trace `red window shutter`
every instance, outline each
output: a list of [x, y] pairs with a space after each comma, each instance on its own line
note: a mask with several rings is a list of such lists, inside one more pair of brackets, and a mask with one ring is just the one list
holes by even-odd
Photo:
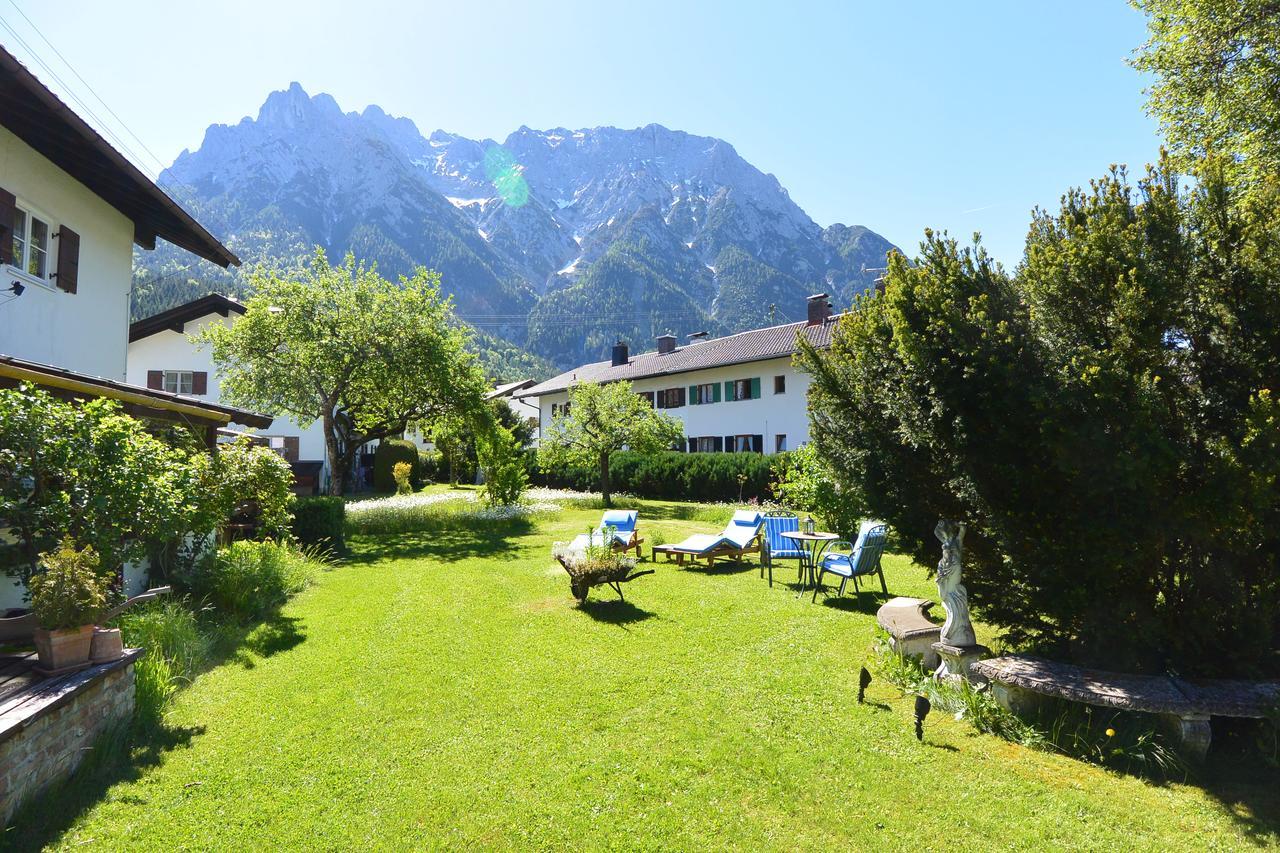
[[60, 229], [57, 235], [58, 239], [56, 282], [58, 288], [73, 294], [77, 292], [78, 278], [78, 264], [80, 239], [78, 234], [64, 225]]
[[157, 390], [163, 390], [163, 371], [157, 370], [149, 370], [147, 373], [147, 388]]
[[201, 371], [193, 371], [192, 391], [193, 395], [203, 395], [207, 394], [207, 372]]
[[0, 264], [12, 264], [14, 260], [13, 255], [13, 240], [14, 224], [16, 216], [16, 196], [0, 187]]

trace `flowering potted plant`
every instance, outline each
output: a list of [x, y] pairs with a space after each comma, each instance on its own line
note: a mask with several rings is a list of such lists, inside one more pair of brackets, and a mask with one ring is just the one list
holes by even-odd
[[42, 570], [30, 578], [29, 585], [32, 609], [40, 625], [33, 633], [41, 670], [49, 675], [71, 672], [88, 666], [95, 622], [105, 609], [107, 597], [107, 581], [98, 574], [99, 558], [92, 547], [77, 549], [69, 539], [65, 539], [56, 550], [41, 555], [40, 563]]

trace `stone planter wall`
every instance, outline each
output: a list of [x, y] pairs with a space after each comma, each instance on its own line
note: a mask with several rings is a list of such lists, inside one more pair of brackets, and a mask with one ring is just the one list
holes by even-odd
[[[134, 710], [134, 661], [140, 652], [131, 649], [122, 660], [94, 667], [75, 674], [37, 684], [27, 691], [30, 695], [26, 701], [0, 713], [0, 825], [7, 825], [21, 805], [51, 785], [68, 777], [90, 753], [96, 739], [114, 725], [127, 722]], [[4, 706], [9, 706], [23, 698], [21, 694], [5, 698]]]

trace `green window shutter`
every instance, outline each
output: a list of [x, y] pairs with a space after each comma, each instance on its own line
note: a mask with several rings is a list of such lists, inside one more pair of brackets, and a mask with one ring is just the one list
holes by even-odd
[[713, 402], [720, 402], [722, 398], [721, 397], [720, 388], [719, 384], [713, 384]]
[[731, 401], [735, 399], [734, 394], [734, 381], [726, 381], [724, 384], [724, 399], [727, 401]]
[[689, 404], [694, 405], [699, 403], [697, 387], [696, 385], [691, 385], [688, 390], [689, 398]]
[[759, 399], [761, 396], [761, 380], [758, 376], [750, 380], [750, 399]]

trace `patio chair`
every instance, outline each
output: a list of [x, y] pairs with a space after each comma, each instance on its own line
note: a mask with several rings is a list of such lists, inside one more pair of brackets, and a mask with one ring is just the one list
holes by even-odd
[[584, 550], [588, 547], [608, 545], [615, 551], [620, 552], [635, 551], [637, 559], [641, 558], [641, 545], [644, 541], [639, 535], [637, 527], [638, 523], [638, 512], [634, 510], [610, 510], [603, 513], [600, 525], [595, 531], [577, 536], [569, 545], [571, 550]]
[[700, 559], [706, 560], [708, 568], [713, 567], [716, 559], [740, 560], [748, 554], [762, 552], [762, 530], [763, 518], [758, 511], [737, 511], [720, 534], [695, 534], [679, 543], [654, 546], [652, 554], [654, 558], [663, 553], [669, 562], [674, 558], [678, 565], [683, 565], [686, 559], [695, 562]]
[[799, 543], [780, 534], [786, 532], [799, 530], [799, 517], [791, 512], [782, 510], [774, 510], [765, 513], [763, 522], [764, 548], [760, 571], [763, 578], [767, 568], [769, 585], [773, 583], [772, 572], [774, 559], [796, 559], [798, 568], [798, 579], [803, 582], [804, 560], [805, 554]]
[[879, 574], [883, 592], [887, 595], [887, 587], [881, 565], [881, 559], [887, 539], [887, 526], [878, 522], [864, 522], [857, 543], [842, 540], [832, 543], [820, 564], [812, 601], [816, 601], [816, 595], [822, 587], [822, 576], [828, 573], [841, 577], [837, 595], [843, 595], [848, 580], [853, 579], [856, 593], [860, 591], [858, 578]]

